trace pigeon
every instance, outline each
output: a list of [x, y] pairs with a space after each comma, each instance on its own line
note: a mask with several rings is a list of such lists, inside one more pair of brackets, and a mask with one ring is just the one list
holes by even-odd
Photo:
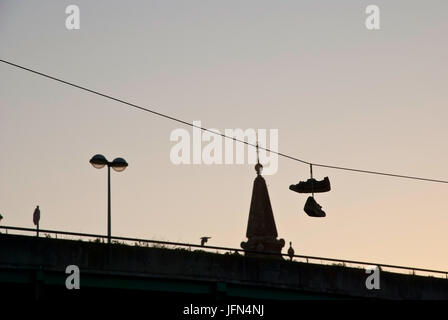
[[208, 239], [212, 238], [210, 237], [205, 236], [200, 238], [201, 242], [201, 246], [204, 246], [205, 244], [208, 240]]
[[290, 242], [290, 246], [288, 250], [288, 255], [292, 261], [295, 251], [294, 253], [294, 249], [292, 247], [292, 242]]

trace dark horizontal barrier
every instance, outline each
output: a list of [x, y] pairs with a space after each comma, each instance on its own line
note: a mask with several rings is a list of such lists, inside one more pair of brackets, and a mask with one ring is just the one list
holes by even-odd
[[[304, 259], [308, 262], [311, 260], [329, 263], [338, 263], [344, 265], [349, 264], [365, 266], [376, 266], [380, 268], [387, 268], [405, 271], [415, 274], [417, 272], [422, 272], [442, 276], [448, 279], [448, 271], [437, 270], [421, 268], [401, 266], [369, 262], [350, 260], [301, 255], [293, 255], [292, 258]], [[244, 252], [259, 254], [261, 252], [253, 251], [246, 251], [242, 249], [225, 247], [203, 245], [195, 244], [174, 242], [136, 238], [111, 236], [111, 240], [131, 242], [162, 245], [183, 247], [192, 248], [198, 248], [212, 250], [218, 250], [237, 253], [246, 253]], [[62, 231], [39, 229], [39, 232], [44, 234], [44, 237], [51, 234], [56, 235], [74, 236], [83, 238], [107, 239], [106, 235]], [[28, 228], [8, 226], [0, 226], [7, 234], [10, 231], [36, 232], [37, 230], [32, 228]], [[263, 255], [279, 255], [278, 253], [262, 252]], [[286, 258], [291, 258], [288, 254], [280, 254]]]

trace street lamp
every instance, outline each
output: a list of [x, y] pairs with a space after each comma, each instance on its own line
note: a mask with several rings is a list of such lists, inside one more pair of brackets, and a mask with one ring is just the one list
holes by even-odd
[[110, 163], [104, 156], [100, 154], [96, 154], [91, 158], [89, 162], [91, 163], [94, 168], [100, 169], [107, 165], [108, 169], [108, 243], [112, 242], [111, 241], [111, 195], [110, 172], [111, 166], [115, 171], [120, 172], [125, 170], [128, 164], [123, 158], [116, 158]]

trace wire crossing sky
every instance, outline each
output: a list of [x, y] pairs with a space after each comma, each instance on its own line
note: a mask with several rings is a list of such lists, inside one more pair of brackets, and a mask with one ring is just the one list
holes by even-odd
[[407, 179], [439, 183], [448, 184], [448, 180], [436, 179], [413, 176], [382, 172], [369, 170], [357, 169], [325, 164], [320, 164], [307, 161], [273, 150], [247, 142], [247, 141], [228, 136], [224, 134], [215, 132], [206, 128], [197, 126], [184, 120], [144, 107], [132, 103], [109, 95], [56, 77], [51, 75], [28, 68], [0, 58], [0, 62], [32, 73], [58, 82], [108, 99], [118, 102], [167, 119], [217, 135], [227, 139], [230, 139], [247, 145], [252, 147], [261, 149], [278, 155], [285, 158], [302, 163], [318, 167], [369, 174], [393, 177], [396, 178]]

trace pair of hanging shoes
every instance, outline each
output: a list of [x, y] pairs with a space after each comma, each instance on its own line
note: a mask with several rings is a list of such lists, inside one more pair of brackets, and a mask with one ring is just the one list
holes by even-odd
[[304, 210], [309, 216], [314, 217], [325, 217], [326, 215], [326, 213], [322, 210], [322, 206], [321, 206], [315, 201], [314, 197], [310, 196], [307, 200], [304, 207]]
[[309, 179], [305, 182], [306, 181], [301, 181], [297, 184], [293, 185], [290, 185], [289, 189], [296, 192], [301, 193], [318, 193], [327, 192], [331, 190], [330, 182], [328, 177], [325, 177], [322, 181], [318, 181], [313, 178]]
[[325, 217], [326, 213], [322, 210], [322, 206], [319, 205], [314, 198], [314, 193], [318, 193], [327, 192], [331, 190], [330, 182], [328, 177], [325, 177], [323, 180], [319, 181], [313, 178], [312, 168], [312, 164], [310, 164], [310, 172], [311, 178], [306, 181], [301, 181], [297, 184], [289, 186], [289, 189], [295, 192], [302, 193], [312, 193], [312, 196], [308, 197], [304, 207], [304, 210], [308, 216], [315, 217]]

